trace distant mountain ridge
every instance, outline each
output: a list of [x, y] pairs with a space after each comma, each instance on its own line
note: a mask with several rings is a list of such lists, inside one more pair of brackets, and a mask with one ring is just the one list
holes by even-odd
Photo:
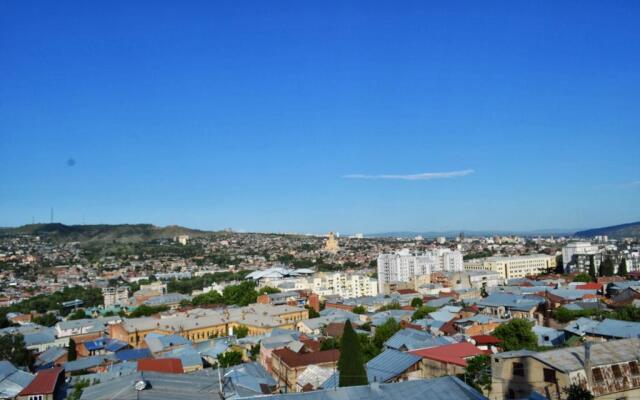
[[45, 224], [31, 224], [18, 227], [8, 228], [0, 228], [0, 236], [5, 235], [35, 235], [57, 240], [85, 242], [90, 241], [141, 241], [161, 239], [169, 239], [179, 235], [188, 235], [192, 237], [211, 235], [213, 232], [197, 230], [174, 225], [163, 227], [158, 227], [151, 224], [123, 224], [111, 225], [107, 224], [93, 225], [67, 225], [59, 223], [47, 223]]
[[640, 221], [636, 222], [629, 223], [611, 226], [592, 229], [580, 231], [575, 233], [575, 236], [589, 238], [587, 237], [601, 236], [605, 235], [614, 238], [636, 237], [640, 237]]
[[438, 231], [427, 231], [423, 232], [413, 231], [405, 231], [387, 232], [368, 234], [364, 235], [367, 237], [376, 238], [392, 237], [393, 238], [410, 238], [418, 236], [429, 238], [443, 236], [448, 238], [455, 237], [462, 233], [466, 236], [488, 236], [499, 235], [503, 236], [512, 235], [531, 236], [542, 235], [546, 236], [553, 235], [557, 236], [564, 235], [572, 235], [575, 230], [569, 229], [538, 229], [540, 230], [522, 231], [515, 230], [511, 231], [507, 230], [460, 230]]

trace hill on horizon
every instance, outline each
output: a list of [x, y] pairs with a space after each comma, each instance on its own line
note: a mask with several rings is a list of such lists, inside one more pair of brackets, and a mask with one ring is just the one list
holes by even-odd
[[636, 222], [629, 223], [611, 226], [592, 229], [580, 231], [575, 233], [575, 236], [587, 238], [590, 237], [606, 235], [612, 238], [640, 237], [640, 221]]
[[43, 223], [39, 224], [30, 224], [17, 227], [0, 228], [0, 236], [5, 235], [33, 235], [46, 237], [50, 239], [58, 240], [84, 242], [93, 241], [126, 241], [130, 242], [163, 239], [169, 239], [179, 235], [187, 235], [194, 237], [211, 235], [214, 232], [197, 230], [174, 225], [164, 227], [160, 227], [150, 224], [116, 224], [112, 225], [108, 224], [88, 225], [67, 225], [60, 223]]

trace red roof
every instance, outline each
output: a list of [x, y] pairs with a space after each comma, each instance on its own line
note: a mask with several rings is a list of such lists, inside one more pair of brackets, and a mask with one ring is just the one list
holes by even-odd
[[405, 295], [408, 294], [418, 294], [418, 292], [412, 289], [398, 289], [395, 291], [399, 294]]
[[183, 368], [181, 360], [177, 358], [164, 358], [162, 359], [142, 359], [138, 360], [137, 365], [137, 371], [152, 372], [168, 373], [183, 374]]
[[469, 342], [460, 342], [462, 343], [457, 343], [430, 348], [411, 351], [410, 353], [426, 358], [442, 362], [467, 367], [466, 358], [477, 356], [485, 353]]
[[587, 290], [601, 290], [602, 288], [602, 284], [594, 282], [591, 282], [587, 283], [579, 285], [576, 286], [576, 289]]
[[337, 362], [340, 356], [340, 351], [336, 349], [299, 354], [294, 352], [288, 348], [284, 348], [275, 350], [272, 353], [273, 356], [277, 356], [281, 361], [291, 367], [296, 367], [305, 366], [313, 364], [320, 364], [333, 362]]
[[42, 394], [53, 394], [59, 381], [59, 378], [64, 368], [58, 367], [51, 368], [39, 371], [29, 385], [28, 385], [17, 395], [22, 396], [26, 396]]
[[477, 335], [471, 337], [476, 343], [476, 345], [494, 345], [498, 344], [502, 342], [502, 340], [494, 336], [490, 335]]

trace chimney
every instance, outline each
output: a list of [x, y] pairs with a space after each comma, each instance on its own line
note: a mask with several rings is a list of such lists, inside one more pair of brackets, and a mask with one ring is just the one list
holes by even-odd
[[592, 343], [588, 341], [587, 340], [584, 344], [584, 366], [589, 390], [591, 390], [592, 384], [592, 375], [591, 352], [591, 347]]

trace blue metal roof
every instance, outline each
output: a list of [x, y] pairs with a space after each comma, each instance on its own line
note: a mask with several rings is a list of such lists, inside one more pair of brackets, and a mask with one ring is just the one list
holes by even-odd
[[367, 376], [369, 382], [386, 382], [396, 377], [421, 360], [420, 356], [391, 349], [388, 349], [383, 352], [371, 360], [366, 364]]
[[119, 351], [116, 354], [117, 359], [121, 361], [128, 361], [151, 357], [151, 353], [149, 349], [143, 349], [131, 349]]
[[404, 329], [397, 332], [389, 339], [384, 344], [386, 347], [398, 350], [410, 350], [433, 347], [452, 343], [453, 341], [446, 337], [435, 336], [428, 332], [414, 329]]
[[[486, 400], [486, 398], [475, 390], [455, 377], [451, 376], [421, 380], [412, 380], [387, 384], [340, 387], [335, 386], [328, 390], [322, 390], [310, 392], [281, 394], [269, 396], [269, 400], [335, 400], [356, 399], [379, 400]], [[259, 396], [245, 400], [260, 400]]]
[[609, 319], [605, 319], [593, 328], [587, 330], [588, 333], [600, 336], [619, 338], [633, 338], [640, 337], [640, 323], [636, 322]]
[[129, 346], [128, 345], [128, 344], [122, 341], [114, 339], [110, 339], [105, 345], [105, 350], [111, 352], [117, 352]]

